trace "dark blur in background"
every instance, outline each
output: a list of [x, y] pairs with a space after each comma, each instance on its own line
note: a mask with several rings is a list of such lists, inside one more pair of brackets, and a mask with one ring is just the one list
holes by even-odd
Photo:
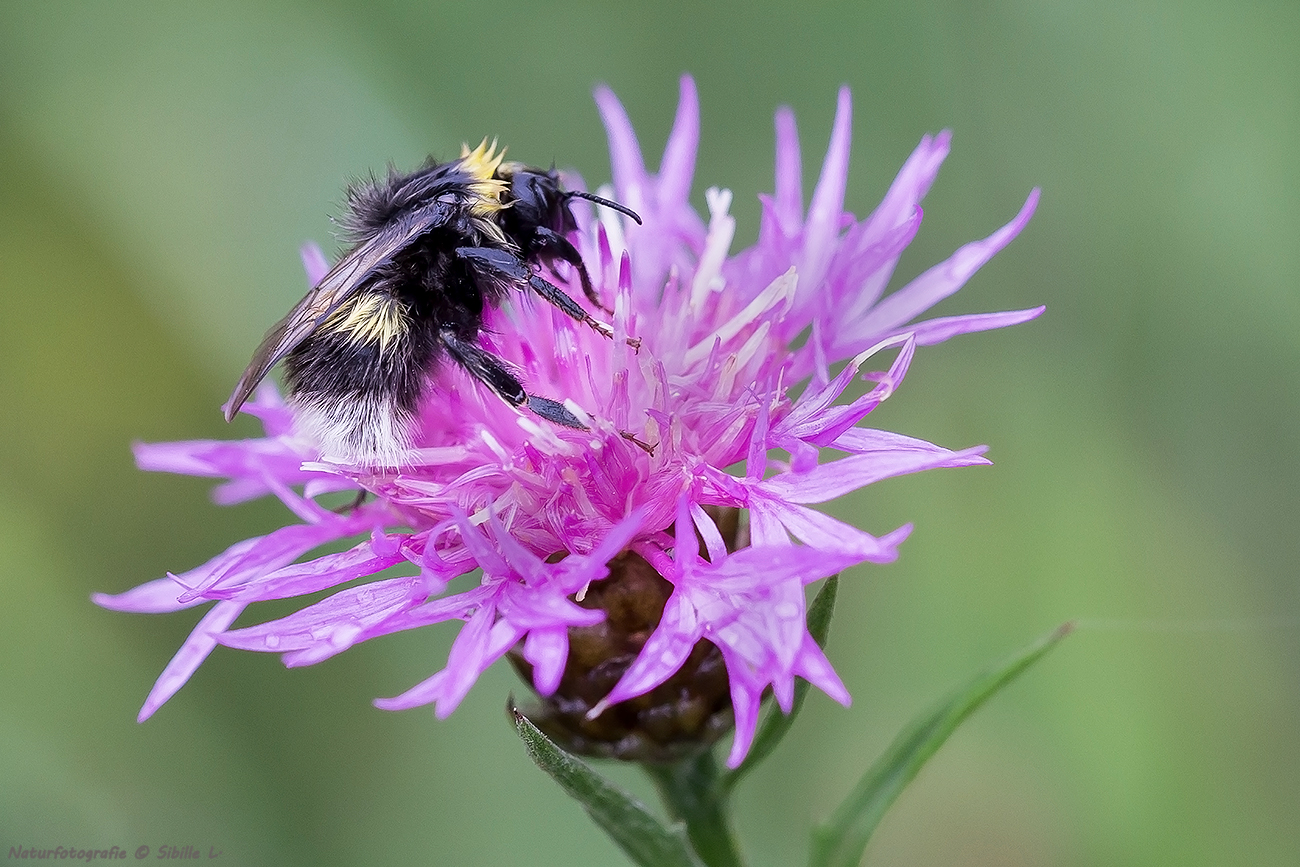
[[[670, 126], [680, 72], [697, 76], [704, 120], [695, 196], [712, 184], [735, 190], [739, 249], [757, 236], [757, 193], [772, 189], [772, 109], [789, 103], [800, 120], [809, 191], [826, 144], [838, 85], [854, 89], [854, 142], [847, 208], [865, 216], [923, 133], [953, 128], [954, 145], [898, 277], [905, 279], [1008, 220], [1035, 184], [1044, 200], [1029, 228], [938, 313], [1049, 306], [1038, 322], [922, 350], [905, 385], [872, 423], [954, 447], [988, 442], [996, 466], [889, 480], [829, 508], [874, 533], [917, 522], [900, 563], [847, 574], [829, 652], [856, 700], [849, 711], [814, 696], [789, 741], [740, 791], [739, 832], [757, 867], [800, 863], [809, 824], [827, 813], [906, 719], [975, 670], [1068, 618], [1080, 618], [1080, 631], [961, 730], [896, 805], [865, 859], [876, 865], [1292, 865], [1300, 863], [1300, 461], [1300, 285], [1300, 50], [1300, 5], [1276, 2], [954, 2], [666, 5], [351, 2], [7, 3], [0, 6], [0, 399], [0, 846], [194, 846], [237, 865], [615, 865], [622, 856], [526, 757], [502, 711], [515, 675], [495, 667], [450, 720], [372, 708], [443, 665], [450, 628], [373, 641], [312, 669], [285, 671], [276, 658], [219, 649], [185, 689], [144, 726], [134, 722], [139, 703], [199, 615], [131, 616], [95, 609], [87, 597], [187, 568], [287, 518], [275, 503], [216, 508], [203, 481], [135, 471], [130, 442], [253, 435], [248, 419], [226, 427], [218, 410], [263, 332], [305, 291], [296, 248], [309, 237], [326, 243], [344, 180], [391, 161], [403, 167], [494, 135], [527, 163], [577, 168], [592, 186], [609, 179], [607, 150], [590, 91], [606, 81], [625, 102], [653, 168]], [[650, 796], [634, 772], [615, 768], [616, 777]], [[245, 623], [286, 613], [266, 606]]]

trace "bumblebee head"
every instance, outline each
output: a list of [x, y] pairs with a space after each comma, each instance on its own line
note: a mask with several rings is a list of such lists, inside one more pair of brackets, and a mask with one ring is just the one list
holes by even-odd
[[568, 204], [568, 194], [563, 190], [558, 172], [554, 168], [547, 170], [531, 168], [518, 163], [504, 163], [498, 171], [498, 176], [509, 183], [509, 188], [502, 198], [508, 206], [502, 217], [517, 230], [529, 234], [537, 228], [545, 228], [565, 236], [576, 229], [576, 223]]
[[567, 191], [563, 188], [559, 172], [553, 167], [548, 170], [532, 168], [516, 163], [503, 163], [498, 170], [497, 176], [510, 183], [509, 190], [501, 198], [508, 207], [502, 213], [502, 218], [509, 226], [512, 234], [530, 235], [536, 228], [545, 228], [563, 236], [577, 230], [576, 222], [569, 203], [572, 198], [583, 198], [625, 214], [640, 224], [641, 220], [636, 213], [619, 204], [583, 191], [575, 190]]

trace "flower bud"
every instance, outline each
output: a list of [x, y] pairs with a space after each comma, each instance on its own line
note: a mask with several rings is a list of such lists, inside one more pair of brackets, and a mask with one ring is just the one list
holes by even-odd
[[[533, 723], [569, 752], [590, 756], [653, 763], [673, 762], [707, 747], [733, 727], [728, 679], [721, 651], [706, 639], [699, 640], [678, 672], [652, 691], [609, 707], [592, 719], [587, 714], [609, 693], [635, 659], [659, 622], [673, 588], [641, 555], [626, 550], [609, 563], [610, 577], [592, 584], [577, 603], [583, 607], [605, 611], [605, 620], [595, 625], [569, 628], [569, 659], [557, 690], [526, 711]], [[748, 537], [738, 509], [706, 508], [730, 550], [735, 550]], [[518, 645], [507, 656], [527, 683], [532, 684], [532, 669]]]

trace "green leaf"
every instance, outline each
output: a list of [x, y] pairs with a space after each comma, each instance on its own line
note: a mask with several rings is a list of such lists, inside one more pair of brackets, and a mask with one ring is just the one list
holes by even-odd
[[810, 867], [856, 867], [860, 862], [870, 837], [888, 808], [925, 763], [965, 719], [995, 693], [1018, 676], [1072, 631], [1074, 623], [1067, 623], [977, 677], [906, 727], [867, 772], [849, 796], [830, 818], [813, 830]]
[[[739, 767], [722, 777], [722, 786], [729, 791], [747, 774], [771, 753], [790, 729], [803, 704], [810, 686], [807, 681], [800, 679], [796, 681], [791, 712], [785, 715], [773, 701], [769, 706], [758, 728], [749, 752]], [[838, 589], [838, 574], [828, 578], [811, 603], [807, 612], [807, 626], [810, 634], [820, 647], [825, 646]]]
[[684, 830], [679, 824], [669, 829], [653, 816], [643, 804], [552, 742], [517, 709], [510, 707], [516, 728], [532, 760], [555, 780], [570, 795], [579, 801], [589, 815], [633, 861], [645, 867], [701, 867], [687, 842]]

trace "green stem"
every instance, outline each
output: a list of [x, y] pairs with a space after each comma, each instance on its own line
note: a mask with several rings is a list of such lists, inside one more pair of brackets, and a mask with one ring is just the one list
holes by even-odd
[[722, 783], [718, 767], [710, 750], [705, 750], [695, 757], [670, 765], [642, 765], [655, 784], [673, 819], [685, 822], [688, 836], [700, 859], [709, 867], [743, 867], [744, 863], [740, 856], [730, 827], [728, 791]]

